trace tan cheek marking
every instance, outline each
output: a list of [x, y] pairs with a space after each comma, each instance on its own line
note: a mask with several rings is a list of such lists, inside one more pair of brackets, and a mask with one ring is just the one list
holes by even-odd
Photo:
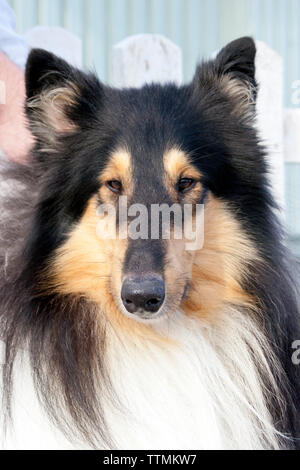
[[[163, 158], [165, 173], [165, 184], [168, 190], [172, 197], [176, 200], [178, 196], [175, 188], [179, 178], [193, 178], [197, 180], [201, 179], [201, 173], [191, 164], [187, 155], [181, 150], [174, 148], [165, 153]], [[186, 194], [190, 194], [190, 198], [197, 199], [197, 193], [200, 194], [202, 190], [202, 187], [200, 183], [198, 183], [194, 190]]]
[[94, 301], [94, 292], [103, 290], [109, 279], [111, 272], [109, 260], [110, 254], [112, 250], [112, 240], [101, 240], [97, 235], [97, 225], [99, 221], [97, 214], [97, 205], [96, 198], [92, 198], [85, 213], [80, 222], [75, 228], [63, 246], [57, 250], [54, 260], [51, 267], [53, 288], [63, 294], [76, 294], [85, 295]]
[[[167, 241], [167, 248], [165, 268], [164, 272], [167, 296], [167, 300], [174, 306], [176, 311], [178, 310], [185, 288], [187, 282], [191, 277], [191, 272], [194, 253], [185, 249], [186, 240], [174, 240], [172, 239]], [[171, 308], [171, 314], [174, 309]]]
[[107, 198], [111, 199], [116, 197], [105, 185], [106, 182], [112, 180], [117, 180], [121, 182], [124, 190], [123, 194], [130, 198], [133, 193], [133, 177], [132, 158], [130, 154], [127, 150], [121, 149], [113, 153], [106, 167], [103, 171], [100, 177], [100, 180], [103, 186], [101, 187], [100, 192], [101, 197], [105, 200]]
[[206, 210], [204, 228], [205, 232], [204, 247], [196, 254], [192, 268], [191, 287], [187, 300], [182, 304], [186, 314], [193, 314], [208, 319], [212, 319], [216, 313], [222, 314], [222, 309], [227, 303], [255, 308], [255, 301], [242, 289], [242, 281], [247, 269], [247, 264], [260, 259], [253, 244], [244, 234], [239, 224], [233, 217], [223, 202], [210, 197]]

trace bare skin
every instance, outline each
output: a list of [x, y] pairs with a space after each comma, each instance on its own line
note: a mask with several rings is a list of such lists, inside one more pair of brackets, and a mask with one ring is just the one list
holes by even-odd
[[[24, 113], [25, 91], [25, 83], [24, 74], [21, 69], [8, 59], [6, 55], [0, 52], [0, 142], [0, 148], [10, 159], [22, 163], [26, 163], [26, 159], [29, 151], [33, 144], [33, 138], [27, 127], [27, 121]], [[5, 103], [3, 105], [3, 95], [5, 99]], [[3, 92], [3, 83], [5, 92]]]

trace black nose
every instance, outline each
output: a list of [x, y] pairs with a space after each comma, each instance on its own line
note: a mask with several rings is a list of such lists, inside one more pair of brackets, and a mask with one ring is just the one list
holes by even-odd
[[129, 277], [124, 280], [121, 292], [121, 297], [124, 305], [128, 312], [135, 313], [141, 311], [156, 313], [160, 308], [163, 303], [165, 296], [165, 288], [164, 281], [159, 276], [143, 277]]

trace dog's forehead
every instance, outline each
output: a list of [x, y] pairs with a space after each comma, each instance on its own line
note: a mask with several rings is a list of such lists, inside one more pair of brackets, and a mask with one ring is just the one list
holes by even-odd
[[[188, 120], [190, 130], [193, 124], [189, 118], [189, 114], [190, 108], [185, 98], [183, 89], [171, 85], [167, 86], [151, 85], [141, 89], [127, 90], [121, 90], [117, 97], [116, 108], [114, 111], [117, 116], [119, 147], [127, 148], [133, 162], [133, 168], [141, 177], [146, 174], [146, 169], [153, 174], [161, 175], [164, 164], [164, 155], [170, 149], [175, 148], [179, 148], [181, 143], [184, 139], [184, 130], [185, 124]], [[111, 103], [112, 107], [116, 103]]]
[[152, 152], [156, 150], [162, 150], [169, 143], [175, 140], [181, 123], [187, 116], [190, 107], [187, 99], [184, 99], [183, 89], [171, 85], [167, 86], [151, 85], [140, 89], [124, 90], [117, 91], [115, 98], [111, 103], [111, 109], [117, 119], [118, 129], [122, 137], [132, 149], [132, 152], [136, 154], [145, 149], [151, 148]]

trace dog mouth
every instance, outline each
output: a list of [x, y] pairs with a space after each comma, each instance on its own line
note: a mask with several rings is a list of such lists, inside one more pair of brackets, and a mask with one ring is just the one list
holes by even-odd
[[133, 314], [127, 311], [124, 307], [120, 306], [121, 313], [125, 316], [139, 323], [145, 323], [150, 324], [164, 319], [167, 315], [168, 311], [163, 306], [157, 313], [153, 314], [150, 314], [146, 312], [142, 311], [135, 314]]

